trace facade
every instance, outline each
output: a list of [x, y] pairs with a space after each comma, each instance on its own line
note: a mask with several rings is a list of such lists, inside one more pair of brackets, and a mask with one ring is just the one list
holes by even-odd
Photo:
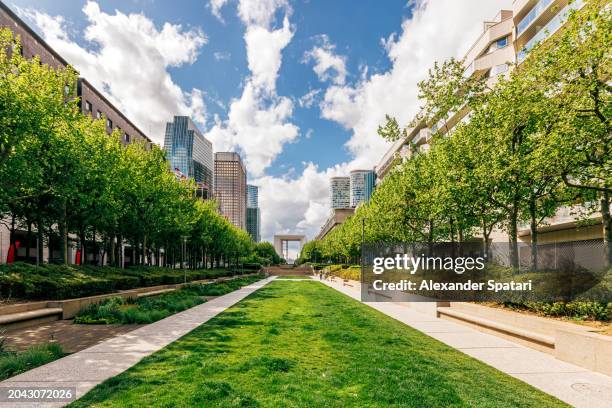
[[253, 185], [247, 185], [247, 198], [246, 221], [246, 229], [249, 234], [254, 242], [260, 242], [261, 238], [261, 218], [260, 211], [258, 203], [258, 187]]
[[350, 207], [356, 207], [364, 202], [368, 203], [375, 186], [375, 182], [376, 178], [374, 170], [354, 170], [350, 172]]
[[225, 216], [232, 224], [241, 229], [246, 230], [246, 208], [247, 196], [246, 169], [239, 154], [234, 152], [215, 152], [214, 171], [214, 197], [218, 201], [221, 214]]
[[260, 230], [261, 220], [261, 214], [259, 208], [255, 208], [247, 207], [246, 212], [246, 230], [249, 235], [254, 242], [260, 242], [261, 240]]
[[251, 184], [247, 185], [247, 208], [257, 208], [259, 207], [258, 202], [258, 194], [259, 188], [258, 186], [250, 185]]
[[330, 233], [333, 229], [345, 222], [347, 218], [353, 215], [355, 210], [354, 208], [339, 208], [337, 209], [332, 209], [330, 217], [326, 221], [324, 225], [321, 228], [315, 239], [320, 240]]
[[330, 180], [330, 196], [331, 202], [330, 204], [332, 209], [339, 208], [350, 208], [350, 177], [332, 177]]
[[[115, 128], [120, 131], [121, 143], [126, 144], [141, 141], [148, 143], [150, 148], [151, 140], [140, 130], [98, 90], [84, 78], [79, 78], [77, 84], [77, 95], [79, 99], [79, 104], [83, 114], [91, 116], [96, 119], [105, 118], [109, 135]], [[69, 67], [69, 63], [54, 50], [22, 20], [4, 4], [0, 0], [0, 27], [6, 27], [12, 30], [15, 36], [20, 38], [22, 55], [27, 58], [39, 57], [41, 63], [46, 64], [56, 69]]]
[[164, 143], [164, 148], [172, 170], [179, 174], [194, 180], [200, 188], [203, 198], [210, 198], [212, 191], [214, 169], [212, 143], [204, 137], [190, 118], [185, 116], [175, 116], [173, 122], [166, 123], [166, 131]]

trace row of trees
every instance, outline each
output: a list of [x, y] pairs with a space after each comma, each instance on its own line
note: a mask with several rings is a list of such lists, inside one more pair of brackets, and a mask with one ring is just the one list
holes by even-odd
[[[469, 120], [450, 129], [442, 127], [433, 137], [431, 150], [426, 155], [414, 149], [412, 158], [394, 169], [379, 186], [368, 204], [358, 208], [354, 216], [331, 232], [322, 242], [312, 241], [302, 251], [302, 260], [332, 259], [345, 262], [358, 259], [363, 232], [367, 242], [416, 241], [426, 242], [443, 241], [457, 242], [478, 236], [487, 244], [492, 231], [497, 228], [506, 230], [510, 239], [510, 259], [513, 266], [518, 267], [518, 231], [520, 223], [528, 221], [531, 231], [532, 267], [537, 268], [538, 227], [561, 206], [568, 205], [579, 210], [577, 216], [587, 220], [594, 212], [600, 212], [603, 223], [606, 261], [612, 265], [612, 220], [610, 214], [612, 183], [611, 85], [612, 11], [606, 0], [591, 0], [583, 9], [572, 14], [563, 29], [531, 51], [526, 61], [497, 83], [483, 76], [465, 77], [463, 63], [452, 59], [432, 68], [428, 79], [419, 84], [420, 97], [424, 104], [421, 115], [410, 127], [422, 122], [430, 125], [445, 120], [461, 110], [469, 111]], [[379, 130], [380, 135], [394, 141], [406, 133], [392, 117]]]
[[[45, 243], [57, 249], [58, 262], [67, 262], [67, 245], [69, 236], [78, 238], [85, 260], [89, 252], [115, 266], [121, 263], [120, 243], [128, 243], [133, 250], [132, 264], [151, 264], [165, 258], [165, 265], [185, 264], [190, 267], [239, 261], [240, 257], [251, 256], [250, 260], [258, 260], [254, 245], [247, 233], [233, 226], [216, 212], [216, 202], [199, 200], [195, 196], [195, 187], [191, 181], [178, 181], [170, 171], [163, 150], [139, 142], [122, 147], [117, 129], [109, 138], [103, 120], [95, 120], [80, 113], [76, 93], [77, 73], [71, 69], [54, 69], [35, 60], [21, 57], [19, 42], [8, 29], [0, 29], [0, 220], [10, 226], [12, 244], [18, 229], [27, 230], [27, 254], [33, 242]], [[42, 245], [38, 245], [38, 258], [42, 260]], [[165, 257], [159, 256], [163, 249]]]

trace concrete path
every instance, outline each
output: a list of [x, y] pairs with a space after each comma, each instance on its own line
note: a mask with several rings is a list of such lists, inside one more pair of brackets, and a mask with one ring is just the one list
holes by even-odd
[[[78, 399], [95, 386], [109, 378], [117, 375], [138, 363], [141, 359], [159, 350], [193, 330], [262, 287], [276, 277], [270, 277], [174, 315], [98, 344], [94, 346], [48, 364], [34, 369], [1, 382], [0, 387], [31, 387], [56, 388], [75, 387]], [[0, 403], [0, 407], [54, 407], [66, 405], [61, 403]]]
[[[556, 359], [552, 356], [495, 336], [484, 333], [463, 325], [418, 312], [401, 303], [381, 302], [369, 302], [365, 304], [434, 338], [499, 370], [523, 381], [576, 407], [595, 408], [612, 408], [612, 378]], [[359, 301], [360, 293], [359, 283], [355, 282], [352, 286], [345, 286], [341, 280], [333, 282], [324, 279], [323, 283]]]

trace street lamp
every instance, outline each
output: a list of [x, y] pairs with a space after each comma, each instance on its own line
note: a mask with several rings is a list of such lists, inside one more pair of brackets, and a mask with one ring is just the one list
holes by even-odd
[[184, 275], [184, 283], [188, 282], [187, 281], [185, 263], [184, 265], [184, 260], [186, 252], [186, 242], [189, 237], [190, 236], [182, 236], [182, 245], [181, 264], [182, 269], [183, 267]]
[[366, 217], [362, 217], [361, 220], [362, 231], [361, 254], [361, 269], [360, 280], [363, 285], [364, 278], [364, 274], [365, 264], [364, 256], [365, 236], [365, 225]]

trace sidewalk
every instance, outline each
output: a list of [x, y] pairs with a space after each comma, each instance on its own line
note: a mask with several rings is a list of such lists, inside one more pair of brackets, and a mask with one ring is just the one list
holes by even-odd
[[[370, 302], [365, 304], [454, 348], [501, 371], [525, 382], [576, 407], [595, 408], [607, 408], [612, 406], [612, 378], [556, 359], [551, 355], [531, 349], [510, 341], [478, 331], [466, 326], [417, 312], [400, 303], [382, 302]], [[354, 286], [344, 286], [342, 281], [332, 282], [324, 280], [323, 283], [355, 299], [360, 301], [360, 290], [358, 281]]]
[[[0, 387], [30, 387], [57, 388], [76, 387], [77, 400], [95, 386], [109, 378], [117, 375], [135, 365], [143, 358], [159, 350], [193, 330], [270, 282], [274, 276], [255, 283], [214, 299], [210, 301], [125, 334], [108, 340], [74, 354], [0, 382]], [[6, 403], [0, 403], [0, 407], [52, 407], [63, 406], [63, 403]]]

